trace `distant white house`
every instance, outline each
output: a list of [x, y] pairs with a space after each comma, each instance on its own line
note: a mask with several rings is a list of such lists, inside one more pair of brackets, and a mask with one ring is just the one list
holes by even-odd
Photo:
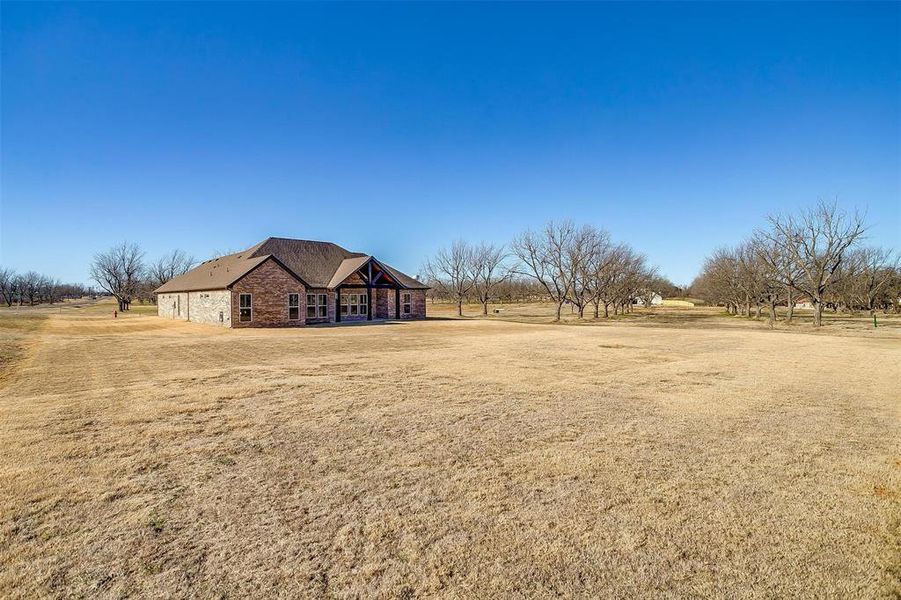
[[[651, 306], [658, 306], [663, 304], [663, 299], [661, 295], [655, 293], [651, 300]], [[645, 302], [643, 298], [635, 298], [633, 301], [633, 305], [638, 306], [645, 306]]]

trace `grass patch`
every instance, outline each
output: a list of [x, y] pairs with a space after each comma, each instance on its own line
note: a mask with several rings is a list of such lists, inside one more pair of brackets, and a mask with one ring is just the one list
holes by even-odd
[[165, 524], [165, 520], [161, 517], [154, 513], [149, 518], [147, 524], [148, 528], [155, 534], [160, 534], [164, 530]]

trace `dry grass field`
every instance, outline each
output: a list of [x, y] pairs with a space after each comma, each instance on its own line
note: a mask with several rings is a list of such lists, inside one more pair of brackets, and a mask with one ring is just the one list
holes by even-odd
[[162, 320], [138, 310], [113, 321], [109, 304], [92, 307], [0, 312], [0, 541], [0, 597], [446, 597], [899, 597], [901, 589], [901, 328], [889, 317], [875, 330], [863, 319], [834, 319], [819, 333], [805, 325], [769, 327], [699, 309], [676, 307], [585, 326], [549, 325], [543, 307], [512, 308], [494, 318], [282, 330], [232, 331]]

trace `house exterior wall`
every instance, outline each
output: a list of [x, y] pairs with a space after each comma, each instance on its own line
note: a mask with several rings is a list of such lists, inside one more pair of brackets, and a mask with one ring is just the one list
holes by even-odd
[[193, 322], [229, 327], [231, 326], [231, 294], [229, 290], [210, 290], [210, 291], [188, 292], [189, 320]]
[[[231, 326], [236, 328], [253, 327], [284, 327], [301, 326], [305, 324], [306, 306], [306, 291], [305, 286], [284, 269], [276, 261], [269, 259], [233, 284], [230, 291], [231, 307]], [[240, 322], [240, 296], [243, 292], [252, 294], [252, 320], [248, 322]], [[299, 319], [289, 321], [288, 294], [299, 294]]]
[[411, 313], [406, 315], [401, 312], [400, 315], [400, 319], [426, 319], [426, 297], [425, 290], [417, 289], [412, 290], [401, 290], [400, 293], [401, 308], [403, 304], [403, 293], [411, 293]]
[[[359, 295], [362, 294], [367, 294], [367, 289], [365, 286], [361, 287], [344, 287], [342, 284], [340, 294], [343, 301], [348, 295], [353, 294]], [[368, 314], [361, 314], [354, 315], [347, 313], [349, 314], [341, 314], [341, 322], [363, 321], [368, 320]], [[374, 304], [375, 296], [375, 289], [373, 289], [373, 293], [368, 300], [367, 311], [371, 309]], [[377, 318], [376, 314], [373, 314], [373, 318]]]
[[188, 321], [188, 292], [174, 292], [176, 293], [158, 294], [157, 300], [158, 316], [165, 318]]
[[381, 319], [395, 319], [395, 289], [379, 288], [376, 291], [376, 301], [375, 303], [376, 311], [373, 317]]
[[[327, 299], [328, 317], [307, 317], [306, 320], [306, 324], [315, 324], [333, 322], [335, 321], [335, 292], [324, 288], [308, 288], [306, 294], [325, 294], [329, 297]], [[304, 306], [302, 315], [306, 317], [306, 295], [305, 295], [303, 299]]]

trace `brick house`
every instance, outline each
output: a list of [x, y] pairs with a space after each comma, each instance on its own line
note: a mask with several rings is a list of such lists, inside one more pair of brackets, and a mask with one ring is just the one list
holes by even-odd
[[159, 317], [232, 327], [286, 327], [310, 324], [389, 319], [423, 319], [426, 315], [425, 294], [428, 286], [369, 255], [349, 251], [333, 243], [281, 238], [270, 238], [244, 251], [206, 261], [186, 273], [167, 282], [156, 290]]

